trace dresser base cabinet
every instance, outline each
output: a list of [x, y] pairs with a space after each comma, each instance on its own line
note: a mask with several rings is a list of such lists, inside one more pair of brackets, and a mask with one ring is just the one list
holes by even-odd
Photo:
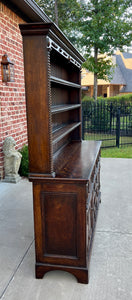
[[[36, 174], [32, 175], [33, 187], [34, 211], [35, 233], [36, 261], [36, 278], [42, 278], [45, 273], [52, 270], [60, 270], [67, 271], [75, 275], [79, 282], [84, 283], [88, 283], [89, 278], [88, 269], [93, 236], [100, 199], [100, 148], [97, 142], [82, 142], [73, 144], [71, 148], [70, 147], [71, 152], [69, 155], [69, 145], [67, 148], [67, 156], [74, 154], [73, 159], [65, 163], [65, 166], [61, 167], [62, 162], [59, 155], [60, 165], [60, 169], [57, 173], [55, 178], [43, 178]], [[89, 155], [91, 151], [92, 156], [83, 157], [83, 152], [86, 153], [87, 149]], [[84, 177], [83, 171], [85, 173], [87, 168], [87, 177]], [[72, 151], [75, 147], [76, 149], [74, 153]], [[94, 154], [93, 149], [97, 149]], [[75, 175], [76, 171], [79, 176]], [[59, 177], [61, 173], [61, 178]]]

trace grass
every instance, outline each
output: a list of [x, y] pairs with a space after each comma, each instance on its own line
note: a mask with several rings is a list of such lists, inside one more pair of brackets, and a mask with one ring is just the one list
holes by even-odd
[[[108, 148], [106, 147], [110, 147], [112, 148], [108, 149], [107, 150], [115, 152], [114, 151], [114, 149], [117, 149], [119, 148], [116, 148], [116, 136], [114, 135], [98, 133], [85, 133], [84, 139], [87, 140], [101, 140], [102, 142], [102, 148], [104, 147]], [[131, 137], [127, 136], [121, 136], [120, 139], [120, 144], [122, 144], [122, 148], [121, 146], [119, 149], [119, 153], [121, 149], [126, 149], [128, 148], [127, 145], [132, 144], [132, 135]], [[123, 144], [125, 145], [123, 148]], [[128, 151], [129, 153], [129, 150]], [[130, 154], [131, 156], [131, 153]]]
[[112, 158], [132, 158], [132, 146], [127, 146], [119, 148], [113, 147], [115, 148], [109, 148], [101, 149], [101, 157]]
[[[102, 143], [101, 156], [104, 157], [110, 158], [108, 157], [117, 158], [132, 158], [132, 145], [126, 145], [119, 148], [115, 147], [116, 145], [116, 136], [112, 135], [100, 134], [89, 134], [85, 133], [85, 140], [102, 140]], [[132, 137], [120, 137], [120, 143], [124, 144], [127, 143], [132, 143]], [[104, 147], [111, 147], [109, 148], [102, 148]]]

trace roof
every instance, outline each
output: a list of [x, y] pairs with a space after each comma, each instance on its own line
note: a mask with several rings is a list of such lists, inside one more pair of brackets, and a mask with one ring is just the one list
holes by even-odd
[[126, 59], [132, 59], [132, 53], [122, 53], [123, 57]]
[[[115, 54], [114, 59], [116, 66], [117, 67], [113, 68], [113, 74], [112, 79], [107, 81], [99, 79], [98, 80], [98, 85], [118, 85], [123, 86], [121, 92], [126, 93], [132, 92], [132, 53], [122, 53], [119, 51]], [[83, 70], [82, 74], [82, 78], [81, 82], [82, 86], [87, 86], [94, 85], [94, 77], [93, 73], [90, 72], [85, 70], [86, 71]]]
[[116, 61], [120, 69], [122, 74], [123, 74], [123, 78], [124, 77], [126, 82], [126, 86], [121, 90], [121, 92], [126, 93], [132, 92], [132, 54], [130, 53], [121, 53], [117, 55], [116, 56]]
[[113, 76], [110, 82], [110, 84], [122, 85], [126, 85], [126, 81], [117, 62], [117, 61], [116, 59], [116, 64], [117, 64], [115, 68], [113, 70]]

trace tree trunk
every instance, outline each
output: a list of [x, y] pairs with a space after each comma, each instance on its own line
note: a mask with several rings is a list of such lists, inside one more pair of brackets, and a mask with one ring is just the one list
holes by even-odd
[[55, 22], [58, 27], [58, 11], [57, 0], [55, 0], [55, 5], [54, 3], [55, 7], [54, 5], [55, 11]]
[[93, 96], [95, 101], [97, 101], [97, 87], [98, 89], [97, 84], [97, 75], [98, 74], [94, 73], [94, 91]]
[[[94, 91], [93, 96], [95, 101], [97, 101], [97, 92], [98, 88], [97, 83], [98, 76], [96, 72], [94, 74]], [[98, 50], [95, 45], [94, 50], [94, 56], [95, 65], [96, 67], [97, 63]]]

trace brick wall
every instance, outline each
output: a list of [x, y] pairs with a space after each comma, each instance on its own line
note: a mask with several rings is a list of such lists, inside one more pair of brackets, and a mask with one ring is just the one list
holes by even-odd
[[15, 77], [15, 82], [10, 82], [6, 83], [2, 82], [1, 69], [0, 70], [0, 178], [3, 178], [3, 155], [2, 148], [4, 140], [7, 136], [11, 136], [15, 139], [16, 143], [16, 149], [20, 149], [23, 145], [27, 143], [27, 134], [26, 111], [25, 99], [24, 76], [23, 58], [22, 45], [22, 39], [21, 34], [19, 28], [19, 23], [24, 23], [24, 20], [23, 20], [8, 8], [4, 4], [0, 3], [0, 63], [2, 59], [2, 55], [7, 54], [10, 59], [14, 63]]

